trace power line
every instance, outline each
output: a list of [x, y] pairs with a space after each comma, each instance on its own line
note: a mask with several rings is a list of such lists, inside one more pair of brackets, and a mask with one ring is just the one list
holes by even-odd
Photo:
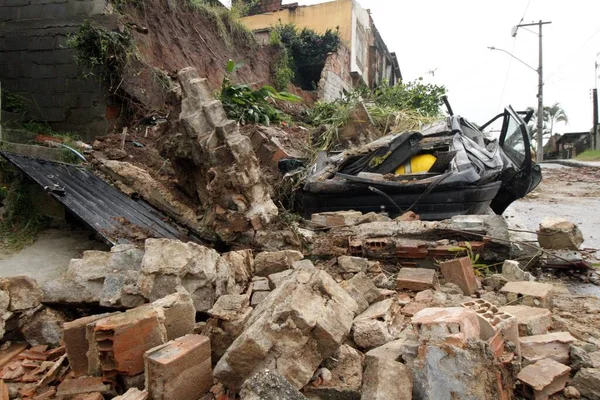
[[582, 45], [569, 55], [563, 63], [550, 74], [548, 75], [546, 79], [550, 78], [556, 74], [566, 65], [574, 61], [574, 55], [584, 48], [588, 43], [591, 40], [600, 32], [600, 26], [593, 34], [584, 41]]

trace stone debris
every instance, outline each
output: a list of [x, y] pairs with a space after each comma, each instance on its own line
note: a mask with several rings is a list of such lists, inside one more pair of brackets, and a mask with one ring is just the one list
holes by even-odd
[[528, 282], [521, 281], [517, 282], [508, 282], [499, 292], [506, 293], [508, 302], [512, 304], [516, 303], [517, 301], [524, 305], [547, 308], [552, 307], [552, 299], [554, 292], [554, 287], [550, 284], [534, 282]]
[[467, 257], [458, 258], [458, 259], [442, 262], [440, 264], [440, 269], [445, 281], [453, 283], [459, 286], [465, 295], [471, 295], [476, 293], [478, 287], [471, 260]]
[[267, 277], [266, 276], [284, 271], [293, 268], [294, 263], [303, 259], [304, 257], [300, 252], [292, 250], [282, 250], [284, 251], [272, 252], [263, 252], [256, 255], [254, 262], [254, 275]]
[[114, 400], [144, 400], [148, 399], [148, 392], [144, 390], [140, 390], [136, 388], [132, 388], [127, 391], [127, 392], [120, 396], [115, 397]]
[[307, 384], [320, 363], [334, 353], [349, 333], [358, 307], [355, 301], [326, 273], [318, 270], [314, 271], [298, 270], [273, 291], [270, 296], [253, 311], [242, 333], [227, 350], [214, 369], [215, 378], [239, 388], [247, 378], [265, 368], [271, 369], [279, 373], [298, 389]]
[[245, 381], [240, 391], [240, 398], [243, 400], [306, 400], [305, 396], [287, 380], [277, 373], [269, 370], [265, 370], [262, 372], [258, 372], [249, 379]]
[[519, 327], [519, 336], [528, 336], [546, 334], [552, 325], [552, 313], [550, 310], [542, 308], [519, 305], [515, 306], [508, 306], [500, 307], [499, 310], [511, 315], [517, 319]]
[[583, 235], [577, 226], [573, 223], [565, 219], [551, 217], [543, 220], [537, 232], [538, 238], [538, 242], [542, 248], [554, 250], [578, 250], [584, 240]]
[[584, 398], [591, 400], [600, 400], [600, 368], [582, 368], [574, 377], [571, 384]]
[[404, 317], [400, 312], [400, 306], [396, 303], [394, 299], [390, 298], [374, 304], [355, 318], [352, 326], [353, 340], [359, 348], [366, 349], [377, 347], [396, 339], [407, 324]]
[[538, 361], [545, 358], [550, 358], [560, 363], [567, 365], [569, 364], [570, 345], [577, 340], [568, 332], [554, 332], [548, 334], [529, 336], [520, 338], [520, 345], [523, 358], [530, 363]]
[[402, 268], [398, 274], [396, 281], [396, 286], [397, 290], [404, 289], [415, 291], [420, 291], [433, 288], [437, 285], [436, 271], [432, 269], [420, 268]]
[[565, 387], [569, 379], [570, 368], [549, 358], [546, 358], [539, 361], [522, 369], [516, 377], [523, 383], [523, 394], [526, 398], [536, 400], [547, 400], [549, 396], [562, 391]]
[[535, 279], [532, 274], [521, 269], [518, 261], [511, 260], [507, 260], [503, 263], [502, 270], [502, 276], [509, 281], [534, 281]]
[[399, 362], [383, 358], [374, 357], [367, 355], [365, 362], [365, 368], [361, 400], [383, 400], [387, 399], [408, 400], [412, 400], [413, 387], [412, 374], [408, 367]]
[[363, 215], [361, 212], [353, 211], [338, 211], [336, 212], [328, 212], [312, 214], [311, 218], [311, 222], [316, 226], [333, 228], [334, 227], [352, 226], [360, 224], [358, 223], [363, 220]]

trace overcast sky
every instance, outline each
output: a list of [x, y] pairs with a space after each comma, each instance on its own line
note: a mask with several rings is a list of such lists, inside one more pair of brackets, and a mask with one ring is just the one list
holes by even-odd
[[[405, 81], [422, 77], [427, 80], [447, 87], [450, 100], [455, 112], [477, 123], [482, 123], [502, 109], [505, 104], [512, 104], [517, 110], [530, 106], [537, 107], [537, 73], [502, 52], [488, 50], [489, 45], [510, 52], [534, 68], [538, 69], [538, 44], [537, 27], [528, 28], [536, 34], [520, 29], [515, 40], [510, 36], [511, 28], [523, 18], [523, 22], [552, 21], [551, 25], [544, 25], [544, 105], [560, 102], [571, 122], [567, 127], [559, 126], [557, 131], [588, 131], [592, 126], [592, 112], [591, 91], [595, 84], [594, 64], [600, 51], [600, 1], [596, 0], [454, 0], [358, 0], [362, 6], [371, 10], [376, 25], [391, 51], [396, 52]], [[325, 2], [321, 0], [283, 1], [305, 5]], [[435, 77], [428, 72], [434, 71]]]

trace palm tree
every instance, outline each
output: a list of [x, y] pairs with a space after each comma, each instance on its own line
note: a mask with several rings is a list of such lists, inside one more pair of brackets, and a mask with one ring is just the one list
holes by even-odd
[[[530, 138], [530, 142], [533, 148], [535, 148], [537, 141], [537, 137], [538, 127], [537, 123], [538, 115], [537, 109], [532, 107], [528, 107], [525, 111], [533, 112], [532, 116], [527, 125], [528, 130]], [[546, 112], [544, 111], [543, 129], [542, 131], [543, 137], [550, 136], [551, 131], [548, 127], [548, 117]]]
[[569, 124], [568, 117], [563, 109], [557, 101], [552, 106], [548, 106], [544, 107], [544, 120], [550, 123], [549, 131], [551, 137], [552, 136], [555, 123], [562, 122]]

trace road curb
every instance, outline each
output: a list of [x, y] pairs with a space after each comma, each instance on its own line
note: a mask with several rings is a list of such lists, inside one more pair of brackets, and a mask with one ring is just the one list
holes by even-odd
[[590, 164], [585, 162], [573, 160], [547, 160], [549, 161], [544, 161], [540, 164], [557, 164], [566, 166], [570, 167], [581, 168], [593, 168], [600, 169], [600, 165]]

